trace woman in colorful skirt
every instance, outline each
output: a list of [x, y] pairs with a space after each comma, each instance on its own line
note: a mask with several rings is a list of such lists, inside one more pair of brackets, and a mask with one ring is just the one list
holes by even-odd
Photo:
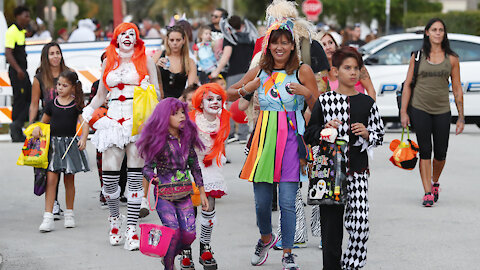
[[272, 231], [271, 218], [272, 208], [273, 182], [279, 182], [279, 200], [281, 215], [282, 245], [284, 254], [282, 259], [283, 269], [299, 269], [291, 252], [293, 246], [295, 230], [295, 199], [301, 177], [307, 177], [305, 171], [305, 159], [301, 159], [299, 155], [299, 145], [297, 139], [304, 133], [305, 123], [302, 113], [305, 102], [312, 109], [317, 96], [318, 90], [313, 72], [308, 65], [300, 65], [297, 54], [293, 31], [293, 23], [289, 21], [282, 21], [273, 24], [267, 32], [263, 45], [263, 54], [258, 67], [252, 69], [238, 82], [228, 89], [229, 95], [231, 99], [240, 97], [248, 100], [257, 92], [261, 111], [256, 124], [249, 153], [239, 177], [253, 182], [257, 221], [261, 237], [257, 244], [251, 261], [252, 265], [262, 265], [268, 257], [268, 250], [274, 246], [278, 238]]

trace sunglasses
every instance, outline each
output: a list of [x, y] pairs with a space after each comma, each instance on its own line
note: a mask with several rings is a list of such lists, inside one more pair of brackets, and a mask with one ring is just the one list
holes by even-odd
[[220, 16], [219, 15], [211, 14], [211, 17], [214, 18], [220, 18]]

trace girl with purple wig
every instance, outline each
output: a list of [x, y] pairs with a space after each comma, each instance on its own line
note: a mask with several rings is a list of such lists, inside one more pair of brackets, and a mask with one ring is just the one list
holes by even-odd
[[196, 236], [194, 208], [189, 194], [182, 196], [176, 192], [179, 188], [168, 188], [169, 186], [176, 187], [183, 184], [182, 188], [188, 187], [188, 183], [192, 184], [187, 170], [190, 170], [199, 189], [203, 210], [208, 209], [208, 202], [203, 185], [202, 175], [195, 148], [205, 148], [199, 139], [195, 125], [189, 118], [187, 113], [187, 104], [173, 98], [166, 98], [159, 103], [145, 125], [137, 144], [140, 156], [146, 161], [143, 170], [143, 174], [148, 181], [152, 180], [155, 185], [155, 195], [158, 199], [156, 210], [164, 226], [174, 229], [176, 230], [164, 259], [165, 270], [174, 269], [174, 257], [180, 254], [183, 249], [189, 248]]

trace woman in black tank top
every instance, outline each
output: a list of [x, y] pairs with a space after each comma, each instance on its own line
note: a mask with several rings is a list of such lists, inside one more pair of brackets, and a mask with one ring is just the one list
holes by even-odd
[[160, 70], [161, 79], [164, 97], [170, 97], [179, 98], [181, 95], [187, 84], [198, 82], [196, 66], [194, 60], [189, 56], [188, 41], [184, 29], [180, 26], [176, 25], [167, 29], [167, 38], [165, 42], [165, 51], [156, 53], [153, 58]]

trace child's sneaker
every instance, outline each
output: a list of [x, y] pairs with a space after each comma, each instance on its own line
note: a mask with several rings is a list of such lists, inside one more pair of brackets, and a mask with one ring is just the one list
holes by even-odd
[[423, 198], [423, 206], [428, 207], [429, 207], [433, 206], [434, 202], [434, 196], [429, 192], [425, 194]]
[[100, 192], [99, 200], [100, 204], [100, 208], [103, 209], [108, 209], [108, 205], [104, 196], [101, 190]]
[[184, 249], [180, 255], [180, 269], [183, 270], [193, 270], [195, 269], [194, 264], [192, 257], [192, 252], [190, 248], [188, 249]]
[[269, 249], [273, 247], [277, 242], [278, 238], [276, 234], [272, 233], [270, 242], [269, 242], [265, 244], [260, 238], [255, 248], [254, 254], [253, 255], [251, 259], [251, 264], [255, 266], [259, 266], [263, 264], [267, 259], [268, 257], [268, 253]]
[[141, 205], [139, 214], [139, 218], [143, 218], [149, 215], [149, 206], [147, 198], [143, 197], [142, 198]]
[[53, 210], [52, 212], [54, 216], [54, 220], [60, 220], [63, 215], [63, 210], [61, 209], [59, 204], [57, 200], [55, 200], [54, 203]]
[[138, 250], [139, 248], [139, 238], [136, 232], [136, 226], [134, 225], [127, 225], [127, 228], [125, 232], [125, 239], [124, 248], [130, 251]]
[[43, 216], [43, 220], [40, 226], [39, 227], [39, 231], [42, 232], [49, 232], [53, 230], [54, 228], [54, 218], [53, 214], [49, 212], [45, 212]]
[[283, 270], [298, 270], [300, 269], [296, 263], [295, 264], [294, 257], [296, 257], [297, 256], [291, 253], [284, 253], [282, 258]]
[[211, 248], [209, 244], [204, 244], [200, 243], [200, 254], [199, 261], [202, 266], [203, 264], [204, 270], [215, 270], [217, 269], [217, 265], [216, 261], [213, 257], [213, 253]]
[[118, 216], [120, 217], [109, 217], [108, 219], [110, 223], [110, 229], [109, 236], [110, 244], [113, 246], [119, 245], [122, 239], [121, 230], [122, 224], [125, 217], [122, 215]]
[[73, 210], [69, 209], [68, 208], [65, 212], [64, 217], [64, 227], [67, 228], [73, 228], [75, 227], [75, 223]]
[[439, 189], [440, 184], [438, 182], [436, 183], [432, 183], [432, 194], [434, 197], [434, 202], [436, 203], [438, 201], [440, 188]]

